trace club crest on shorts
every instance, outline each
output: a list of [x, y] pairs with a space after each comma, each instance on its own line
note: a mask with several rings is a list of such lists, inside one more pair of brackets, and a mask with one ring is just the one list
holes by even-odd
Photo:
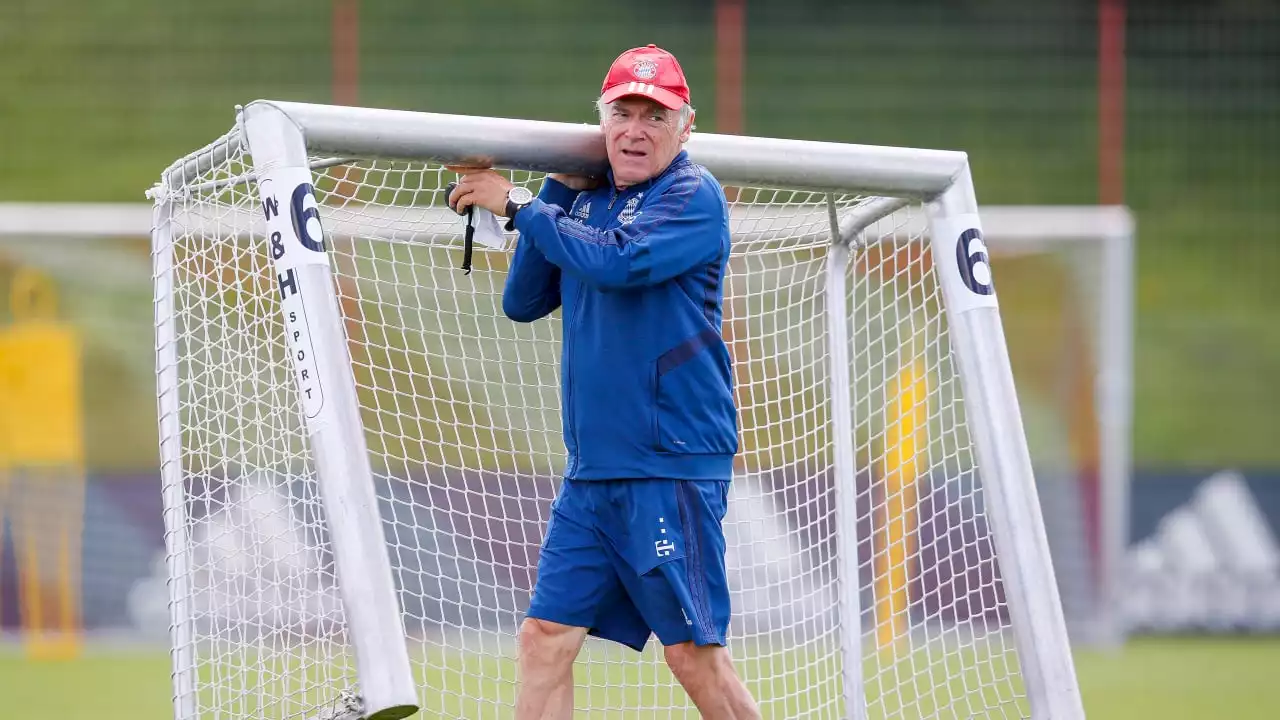
[[[654, 542], [655, 550], [657, 557], [661, 558], [670, 556], [675, 551], [675, 544], [665, 538], [662, 538]], [[660, 527], [658, 532], [662, 535], [666, 535], [667, 531], [664, 517], [659, 517], [659, 523]]]
[[642, 58], [635, 61], [632, 68], [633, 75], [637, 78], [644, 80], [648, 80], [656, 77], [658, 68], [656, 62], [650, 59]]

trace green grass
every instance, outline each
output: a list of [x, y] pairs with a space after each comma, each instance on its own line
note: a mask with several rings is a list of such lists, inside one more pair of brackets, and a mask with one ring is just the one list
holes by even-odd
[[1135, 642], [1121, 654], [1114, 656], [1083, 654], [1077, 659], [1077, 669], [1090, 720], [1137, 718], [1158, 718], [1162, 720], [1201, 718], [1232, 718], [1238, 720], [1274, 718], [1280, 705], [1280, 684], [1275, 683], [1275, 668], [1280, 666], [1280, 639], [1272, 637], [1243, 639], [1147, 639]]
[[[1089, 719], [1096, 720], [1231, 718], [1235, 720], [1270, 720], [1280, 706], [1280, 687], [1273, 676], [1280, 663], [1280, 638], [1227, 639], [1136, 639], [1116, 656], [1079, 651], [1076, 664]], [[79, 660], [41, 663], [26, 661], [12, 645], [0, 649], [0, 692], [6, 716], [46, 718], [57, 720], [164, 720], [171, 716], [167, 658], [163, 653], [92, 648]], [[473, 658], [460, 660], [455, 671], [439, 679], [448, 683], [445, 690], [431, 696], [441, 710], [465, 709], [467, 704], [458, 698], [466, 691], [469, 676], [498, 669], [499, 662]], [[606, 672], [612, 680], [641, 685], [653, 679], [612, 664]], [[596, 684], [606, 679], [598, 673], [589, 679]], [[620, 688], [614, 696], [638, 693]]]
[[91, 650], [84, 658], [69, 661], [29, 662], [13, 647], [7, 645], [0, 653], [0, 691], [6, 716], [37, 718], [52, 720], [144, 720], [172, 718], [167, 658], [162, 652], [100, 652]]

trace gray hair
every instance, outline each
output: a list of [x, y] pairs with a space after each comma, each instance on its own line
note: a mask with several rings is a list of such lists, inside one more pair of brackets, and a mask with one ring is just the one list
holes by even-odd
[[[679, 110], [678, 125], [681, 132], [687, 127], [692, 129], [691, 122], [694, 116], [695, 110], [689, 103], [684, 103]], [[608, 114], [612, 109], [614, 103], [605, 103], [601, 99], [597, 99], [595, 104], [602, 124], [606, 119]]]

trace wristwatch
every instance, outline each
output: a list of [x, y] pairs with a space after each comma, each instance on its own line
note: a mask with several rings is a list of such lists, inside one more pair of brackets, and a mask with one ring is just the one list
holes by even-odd
[[514, 220], [517, 212], [530, 204], [534, 197], [533, 193], [527, 188], [522, 186], [515, 186], [510, 189], [507, 196], [507, 201], [504, 215], [508, 218], [505, 228], [508, 231], [514, 231]]

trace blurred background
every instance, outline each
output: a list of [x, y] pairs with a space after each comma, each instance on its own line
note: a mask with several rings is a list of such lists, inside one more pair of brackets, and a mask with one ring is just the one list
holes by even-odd
[[[230, 129], [235, 105], [264, 98], [590, 123], [603, 72], [621, 49], [652, 42], [675, 52], [689, 77], [700, 131], [968, 151], [981, 206], [1126, 205], [1135, 222], [1131, 390], [1132, 428], [1120, 439], [1128, 450], [1127, 566], [1144, 599], [1122, 608], [1129, 636], [1120, 648], [1081, 648], [1076, 660], [1090, 717], [1280, 717], [1274, 673], [1280, 666], [1280, 563], [1274, 539], [1280, 525], [1280, 232], [1280, 2], [1263, 0], [919, 0], [910, 3], [810, 0], [652, 0], [630, 3], [554, 1], [439, 3], [386, 0], [281, 0], [211, 3], [146, 0], [5, 0], [0, 11], [0, 353], [11, 379], [0, 402], [0, 592], [0, 694], [6, 707], [58, 717], [115, 717], [102, 707], [128, 708], [128, 717], [161, 718], [170, 712], [163, 623], [156, 633], [156, 559], [163, 556], [157, 450], [149, 240], [113, 229], [150, 224], [144, 194], [168, 164]], [[1011, 287], [1002, 305], [1020, 385], [1053, 385], [1037, 355], [1035, 328], [1048, 322], [1032, 281]], [[1216, 608], [1204, 598], [1231, 585], [1220, 577], [1242, 551], [1253, 560], [1248, 612]], [[1198, 517], [1223, 518], [1251, 527], [1250, 549], [1196, 551], [1217, 542]], [[38, 491], [7, 492], [26, 464], [45, 467]], [[89, 229], [58, 238], [47, 227], [71, 223]], [[1087, 448], [1074, 448], [1085, 474], [1098, 462]], [[21, 372], [42, 374], [39, 388], [13, 381]], [[77, 209], [36, 203], [104, 203]]]

